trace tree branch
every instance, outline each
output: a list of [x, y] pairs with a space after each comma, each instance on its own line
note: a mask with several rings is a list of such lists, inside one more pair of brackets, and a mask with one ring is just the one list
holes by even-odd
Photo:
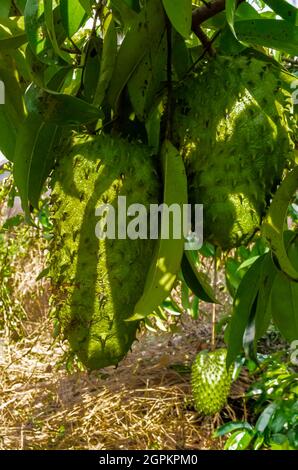
[[[192, 29], [195, 34], [196, 34], [197, 28], [205, 21], [209, 19], [225, 9], [225, 0], [211, 0], [207, 5], [206, 3], [202, 6], [197, 8], [193, 11], [192, 18]], [[238, 0], [238, 5], [243, 2], [246, 0]]]

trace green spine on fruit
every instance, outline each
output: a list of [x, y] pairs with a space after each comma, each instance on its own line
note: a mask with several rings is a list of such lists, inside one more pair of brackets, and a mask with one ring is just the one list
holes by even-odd
[[142, 293], [155, 242], [148, 239], [98, 239], [95, 233], [95, 228], [100, 219], [94, 211], [103, 204], [110, 204], [115, 208], [117, 233], [117, 206], [118, 196], [126, 196], [127, 207], [134, 203], [142, 204], [148, 209], [150, 204], [159, 202], [159, 183], [156, 175], [154, 159], [148, 148], [136, 143], [130, 143], [122, 139], [103, 135], [95, 137], [76, 135], [72, 140], [70, 145], [58, 161], [53, 180], [52, 203], [52, 216], [54, 227], [54, 234], [51, 250], [51, 275], [53, 282], [53, 296], [56, 314], [64, 337], [68, 339], [72, 349], [88, 368], [95, 369], [117, 364], [127, 353], [136, 337], [138, 322], [125, 322], [132, 314], [136, 303]]
[[199, 413], [207, 416], [216, 414], [225, 406], [230, 390], [232, 382], [232, 366], [227, 372], [226, 363], [227, 349], [219, 349], [211, 352], [203, 351], [198, 354], [193, 362], [191, 376], [192, 391], [195, 409]]
[[177, 89], [174, 121], [175, 137], [184, 155], [188, 172], [190, 203], [204, 203], [204, 237], [225, 250], [247, 243], [258, 229], [271, 197], [280, 181], [293, 149], [293, 141], [295, 124], [291, 112], [292, 106], [291, 93], [287, 77], [274, 64], [248, 56], [226, 57], [217, 56], [198, 72], [185, 81], [182, 87]]

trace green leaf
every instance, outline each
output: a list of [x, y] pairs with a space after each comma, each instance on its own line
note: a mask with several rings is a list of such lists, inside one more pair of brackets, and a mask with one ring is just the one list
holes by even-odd
[[56, 34], [55, 25], [55, 18], [54, 13], [53, 0], [44, 0], [44, 12], [45, 24], [47, 28], [48, 35], [53, 47], [54, 52], [59, 56], [66, 62], [71, 64], [73, 62], [70, 56], [67, 52], [62, 51], [59, 46]]
[[52, 91], [41, 89], [32, 84], [26, 92], [26, 104], [28, 111], [39, 116], [40, 119], [49, 123], [62, 126], [76, 126], [82, 124], [86, 124], [90, 122], [96, 121], [102, 117], [101, 111], [94, 106], [76, 97]]
[[227, 450], [244, 450], [248, 447], [254, 436], [250, 431], [246, 430], [240, 430], [242, 431], [237, 431], [231, 435], [225, 444], [224, 449]]
[[0, 50], [15, 49], [21, 46], [27, 42], [27, 37], [24, 30], [24, 23], [23, 18], [10, 19], [8, 18], [1, 18], [0, 27]]
[[[179, 234], [174, 234], [174, 227], [175, 217], [171, 217], [169, 211], [163, 210], [161, 218], [161, 235], [155, 246], [155, 251], [151, 260], [145, 283], [143, 294], [136, 304], [133, 316], [126, 321], [132, 321], [145, 318], [153, 312], [169, 295], [172, 289], [180, 268], [184, 245], [184, 239], [182, 227], [179, 228]], [[163, 171], [164, 192], [163, 199], [163, 203], [169, 208], [172, 204], [179, 205], [180, 210], [187, 201], [187, 180], [183, 161], [179, 152], [172, 144], [169, 140], [164, 140], [161, 150], [161, 159]]]
[[11, 0], [1, 0], [0, 7], [0, 17], [3, 18], [8, 18], [11, 6]]
[[251, 5], [245, 2], [240, 4], [239, 4], [237, 9], [236, 12], [236, 19], [246, 19], [244, 20], [251, 19], [260, 18], [260, 15], [256, 9]]
[[182, 283], [181, 288], [181, 302], [182, 306], [187, 313], [189, 313], [190, 305], [189, 295], [190, 293], [188, 287], [186, 283]]
[[114, 21], [111, 14], [105, 22], [106, 32], [104, 38], [100, 68], [100, 74], [95, 95], [93, 102], [95, 106], [100, 106], [104, 100], [106, 92], [110, 84], [113, 74], [115, 66], [117, 53], [117, 34]]
[[[79, 2], [82, 6], [89, 17], [92, 17], [92, 9], [93, 1], [91, 0], [79, 0]], [[77, 3], [77, 0], [75, 0], [75, 3]]]
[[262, 227], [262, 232], [268, 241], [275, 257], [276, 257], [281, 270], [294, 280], [298, 280], [298, 272], [293, 265], [287, 254], [284, 241], [284, 228], [290, 202], [294, 194], [298, 187], [298, 166], [296, 166], [286, 177], [281, 184], [276, 192]]
[[166, 40], [166, 36], [162, 30], [157, 42], [153, 41], [146, 55], [136, 69], [128, 83], [128, 89], [132, 105], [139, 119], [143, 121], [146, 121], [152, 108], [156, 103], [156, 95], [162, 89], [162, 85], [166, 80], [167, 43]]
[[284, 20], [262, 19], [254, 19], [256, 20], [235, 21], [235, 29], [238, 39], [244, 42], [283, 51], [294, 56], [297, 54], [298, 46], [298, 27], [289, 23]]
[[270, 298], [273, 284], [277, 273], [271, 257], [267, 255], [264, 260], [264, 261], [260, 278], [259, 292], [254, 321], [255, 325], [255, 336], [254, 341], [256, 347], [256, 341], [263, 336], [267, 330], [269, 326], [272, 315]]
[[37, 282], [41, 280], [42, 279], [47, 278], [49, 273], [50, 273], [50, 267], [48, 267], [44, 269], [40, 272], [35, 280]]
[[244, 421], [235, 421], [233, 422], [229, 422], [221, 426], [215, 431], [214, 435], [215, 437], [219, 437], [232, 432], [236, 430], [248, 430], [252, 431], [253, 429], [251, 425], [248, 422]]
[[231, 296], [234, 297], [235, 294], [241, 281], [242, 277], [238, 271], [238, 268], [240, 263], [233, 258], [229, 257], [226, 261], [225, 268], [225, 277], [227, 288]]
[[87, 17], [85, 9], [79, 1], [75, 0], [60, 0], [60, 9], [62, 22], [68, 37], [70, 38], [77, 32], [84, 22]]
[[192, 14], [192, 0], [162, 0], [166, 13], [173, 26], [179, 34], [184, 37], [188, 38], [191, 32]]
[[[60, 63], [65, 65], [65, 62], [58, 56], [55, 53], [48, 35], [48, 31], [45, 24], [44, 9], [44, 3], [37, 0], [27, 0], [27, 1], [24, 13], [25, 27], [27, 38], [33, 53], [43, 62], [50, 65], [57, 65]], [[54, 23], [56, 26], [55, 32], [59, 44], [63, 42], [66, 37], [66, 33], [60, 20], [60, 8], [56, 7], [53, 13]]]
[[29, 203], [37, 207], [41, 190], [51, 168], [54, 160], [53, 153], [53, 148], [57, 134], [57, 127], [51, 124], [46, 123], [42, 121], [39, 115], [33, 114], [29, 114], [21, 127], [17, 137], [13, 172], [15, 182], [18, 188], [22, 203], [23, 210], [28, 217], [29, 213]]
[[242, 263], [240, 265], [237, 270], [237, 271], [241, 271], [239, 270], [244, 269], [250, 266], [257, 260], [259, 256], [254, 256], [252, 257], [251, 257], [246, 260]]
[[8, 160], [12, 161], [13, 159], [17, 132], [25, 116], [25, 112], [23, 98], [23, 91], [18, 80], [14, 61], [10, 55], [0, 52], [0, 79], [3, 84], [2, 89], [5, 100], [4, 104], [0, 104], [0, 149], [4, 154]]
[[290, 281], [283, 273], [278, 273], [272, 286], [271, 301], [271, 311], [274, 322], [285, 338], [290, 342], [296, 340], [298, 337], [298, 283]]
[[265, 438], [263, 434], [259, 434], [261, 435], [258, 435], [254, 441], [253, 445], [253, 449], [255, 450], [259, 450], [262, 446], [264, 442], [264, 438]]
[[190, 312], [192, 319], [197, 320], [199, 316], [199, 298], [196, 296], [194, 296], [193, 300], [192, 300]]
[[3, 105], [0, 105], [0, 150], [5, 156], [8, 160], [13, 161], [14, 152], [17, 133], [17, 129], [12, 122], [6, 110], [3, 109]]
[[100, 75], [100, 71], [102, 48], [102, 39], [92, 34], [87, 42], [85, 50], [85, 62], [82, 77], [82, 98], [89, 103], [93, 103], [98, 84], [99, 79]]
[[297, 26], [298, 22], [298, 9], [284, 0], [264, 0], [264, 4], [265, 3], [276, 13], [285, 20]]
[[120, 0], [110, 0], [111, 5], [114, 12], [117, 12], [120, 16], [121, 20], [123, 23], [125, 27], [127, 27], [136, 19], [137, 15], [137, 13], [127, 5], [126, 1]]
[[165, 28], [165, 18], [162, 6], [159, 0], [148, 0], [145, 6], [137, 16], [136, 20], [132, 24], [122, 43], [117, 56], [114, 72], [108, 92], [108, 99], [113, 109], [117, 109], [120, 95], [130, 78], [145, 55], [147, 50], [154, 42], [159, 40], [161, 33]]
[[44, 33], [43, 17], [44, 9], [43, 2], [39, 2], [38, 0], [27, 0], [24, 14], [25, 24], [25, 28], [32, 51], [37, 55], [44, 50], [45, 46], [46, 40]]
[[21, 215], [19, 214], [17, 215], [6, 220], [6, 221], [1, 228], [1, 230], [8, 230], [14, 227], [20, 226], [21, 223], [24, 222], [24, 217]]
[[244, 333], [257, 297], [259, 289], [261, 272], [264, 258], [269, 255], [264, 255], [259, 257], [246, 273], [243, 278], [237, 290], [234, 300], [234, 305], [233, 314], [230, 325], [230, 329], [228, 342], [227, 365], [228, 368], [234, 361], [242, 349]]
[[227, 20], [228, 23], [232, 32], [236, 38], [237, 38], [234, 26], [235, 17], [236, 7], [237, 9], [238, 0], [226, 0], [225, 4], [225, 8]]
[[190, 68], [191, 64], [191, 59], [189, 50], [186, 45], [185, 40], [178, 33], [174, 32], [173, 37], [173, 48], [172, 52], [173, 56], [173, 66], [179, 80], [185, 77]]
[[257, 431], [263, 434], [273, 416], [278, 406], [276, 402], [272, 402], [274, 403], [269, 404], [261, 414], [258, 419], [255, 426]]
[[204, 274], [198, 271], [196, 264], [189, 250], [185, 250], [183, 256], [181, 266], [183, 277], [186, 283], [193, 293], [200, 299], [206, 302], [215, 303], [219, 303], [215, 296], [212, 288], [208, 282]]
[[25, 7], [26, 5], [26, 1], [28, 0], [14, 0], [14, 3], [22, 15], [24, 14]]
[[159, 106], [156, 106], [149, 115], [149, 116], [145, 124], [147, 135], [148, 145], [153, 148], [154, 153], [158, 153], [160, 138], [160, 132], [162, 115], [162, 111]]

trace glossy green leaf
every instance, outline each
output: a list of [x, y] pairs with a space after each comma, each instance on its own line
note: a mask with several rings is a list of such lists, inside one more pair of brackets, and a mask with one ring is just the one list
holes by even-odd
[[190, 68], [192, 63], [190, 53], [188, 48], [187, 48], [185, 40], [179, 34], [175, 32], [173, 35], [173, 47], [172, 51], [173, 61], [173, 66], [179, 80], [185, 77]]
[[297, 54], [298, 46], [298, 26], [293, 25], [284, 20], [264, 19], [256, 19], [254, 20], [237, 21], [235, 24], [235, 29], [238, 39], [246, 43], [254, 44], [282, 51], [294, 56]]
[[298, 165], [290, 172], [289, 172], [279, 187], [270, 206], [268, 213], [262, 226], [262, 232], [268, 241], [281, 270], [287, 274], [291, 278], [298, 281], [298, 272], [293, 265], [287, 254], [284, 239], [284, 228], [288, 211], [288, 206], [294, 194], [298, 187]]
[[261, 434], [259, 436], [258, 434], [254, 441], [253, 445], [253, 449], [255, 450], [259, 450], [262, 446], [264, 442], [265, 437], [263, 436], [265, 435]]
[[173, 26], [179, 34], [184, 37], [188, 38], [191, 32], [192, 14], [192, 0], [162, 0], [166, 13]]
[[235, 17], [236, 7], [237, 9], [238, 0], [226, 0], [226, 5], [225, 9], [226, 13], [227, 21], [229, 25], [231, 30], [233, 33], [235, 37], [237, 37], [236, 34], [234, 26]]
[[102, 116], [101, 112], [94, 106], [76, 97], [47, 90], [41, 90], [32, 84], [26, 94], [26, 105], [29, 113], [33, 113], [39, 116], [40, 119], [49, 123], [62, 126], [75, 126], [95, 121], [101, 118]]
[[214, 433], [215, 437], [219, 437], [225, 435], [225, 434], [233, 432], [237, 430], [248, 430], [252, 431], [253, 429], [251, 425], [248, 422], [244, 421], [233, 421], [235, 422], [230, 422], [226, 423], [218, 428]]
[[13, 161], [15, 145], [16, 138], [17, 134], [17, 130], [12, 121], [7, 113], [3, 108], [3, 105], [0, 105], [0, 150], [8, 160]]
[[14, 158], [14, 167], [13, 172], [15, 182], [18, 188], [22, 203], [23, 210], [29, 216], [29, 203], [33, 204], [37, 207], [40, 194], [43, 184], [53, 163], [53, 146], [55, 142], [57, 127], [51, 124], [41, 121], [40, 116], [33, 113], [28, 115], [19, 132], [16, 143], [16, 148]]
[[77, 32], [84, 22], [87, 17], [85, 9], [79, 1], [75, 0], [60, 0], [60, 9], [62, 22], [68, 37], [70, 38]]
[[54, 52], [63, 59], [66, 63], [71, 63], [73, 62], [70, 56], [67, 52], [63, 51], [60, 49], [56, 33], [55, 26], [54, 5], [53, 0], [44, 0], [44, 14], [45, 24], [47, 28], [48, 35], [53, 47]]
[[232, 297], [234, 297], [234, 296], [242, 278], [238, 270], [239, 266], [240, 263], [233, 258], [229, 257], [226, 261], [225, 268], [225, 272], [226, 284], [229, 292]]
[[253, 438], [253, 433], [247, 430], [240, 430], [242, 431], [237, 431], [231, 435], [225, 444], [224, 449], [227, 450], [243, 450], [247, 449]]
[[[32, 0], [27, 0], [26, 7], [24, 13], [25, 25], [25, 29], [28, 40], [33, 53], [38, 56], [39, 60], [47, 64], [52, 65], [65, 64], [65, 62], [59, 55], [55, 54], [53, 47], [48, 35], [48, 31], [45, 24], [44, 9], [44, 4], [42, 1]], [[56, 7], [53, 12], [54, 24], [56, 25], [55, 32], [56, 38], [60, 45], [66, 37], [66, 33], [60, 20], [60, 8]]]
[[[79, 2], [84, 9], [88, 16], [91, 17], [92, 15], [92, 9], [93, 1], [91, 0], [79, 0]], [[74, 1], [77, 2], [77, 0]]]
[[237, 20], [242, 19], [246, 19], [244, 20], [251, 19], [256, 19], [260, 18], [260, 15], [258, 11], [250, 4], [246, 2], [243, 2], [238, 5], [236, 12], [236, 18]]
[[[23, 90], [20, 85], [15, 68], [14, 62], [10, 55], [6, 54], [0, 52], [0, 65], [1, 95], [0, 114], [0, 150], [5, 155], [8, 160], [12, 161], [14, 156], [14, 152], [17, 132], [25, 116], [23, 98]], [[4, 97], [4, 103], [2, 100]]]
[[190, 313], [192, 318], [192, 319], [197, 320], [199, 316], [199, 298], [196, 296], [195, 295], [191, 303]]
[[200, 299], [206, 302], [213, 303], [219, 303], [213, 291], [213, 290], [205, 276], [204, 273], [198, 271], [198, 269], [190, 251], [186, 250], [183, 256], [181, 266], [183, 277], [186, 283], [193, 293]]
[[233, 314], [230, 325], [230, 330], [228, 342], [227, 367], [229, 367], [234, 361], [239, 353], [241, 352], [243, 344], [243, 337], [253, 308], [258, 294], [260, 282], [260, 278], [265, 255], [259, 257], [246, 273], [243, 278], [237, 290], [234, 300]]
[[89, 103], [93, 103], [99, 80], [100, 76], [100, 72], [102, 49], [102, 39], [95, 36], [97, 35], [92, 35], [87, 42], [86, 47], [85, 54], [86, 54], [84, 67], [82, 77], [82, 97]]
[[114, 109], [117, 109], [120, 94], [139, 64], [146, 54], [146, 52], [153, 42], [159, 39], [165, 27], [165, 19], [163, 9], [159, 0], [148, 0], [145, 6], [137, 16], [136, 20], [132, 24], [122, 43], [117, 56], [114, 72], [108, 92], [108, 98], [111, 105]]
[[272, 402], [274, 403], [269, 404], [261, 414], [258, 419], [256, 423], [256, 430], [261, 433], [265, 433], [264, 432], [273, 416], [276, 410], [277, 406], [278, 406], [276, 402]]
[[162, 83], [165, 83], [166, 79], [167, 44], [165, 31], [161, 31], [160, 37], [157, 37], [158, 41], [153, 41], [146, 55], [136, 69], [128, 83], [128, 89], [132, 105], [137, 116], [141, 121], [146, 121], [152, 108], [156, 103], [156, 97], [162, 88]]
[[137, 14], [133, 9], [129, 7], [126, 1], [120, 0], [110, 0], [110, 1], [113, 11], [119, 14], [122, 21], [125, 27], [127, 27], [137, 18]]
[[27, 37], [24, 30], [24, 23], [23, 18], [18, 19], [18, 18], [14, 19], [6, 18], [1, 18], [0, 27], [0, 50], [5, 50], [19, 47], [27, 42]]
[[117, 54], [117, 34], [114, 21], [112, 15], [110, 15], [104, 24], [108, 26], [107, 27], [106, 32], [104, 38], [100, 68], [100, 74], [93, 102], [95, 106], [100, 106], [105, 98], [106, 92], [110, 84], [113, 74], [115, 66]]
[[271, 311], [274, 322], [281, 332], [284, 337], [290, 342], [296, 340], [298, 337], [298, 283], [291, 281], [282, 273], [278, 273], [272, 286], [271, 301]]
[[285, 20], [295, 25], [298, 25], [298, 9], [296, 8], [287, 1], [283, 0], [264, 0], [264, 4], [265, 3], [276, 13]]
[[277, 271], [270, 255], [265, 256], [261, 274], [260, 279], [258, 298], [255, 315], [254, 321], [255, 325], [255, 336], [254, 341], [256, 347], [256, 341], [264, 335], [267, 330], [272, 316], [270, 298], [274, 281], [277, 274]]
[[28, 39], [33, 52], [37, 55], [44, 50], [45, 46], [46, 38], [44, 32], [44, 27], [43, 20], [42, 16], [44, 12], [43, 2], [39, 2], [38, 0], [28, 0], [26, 4], [24, 15], [25, 23], [25, 28]]

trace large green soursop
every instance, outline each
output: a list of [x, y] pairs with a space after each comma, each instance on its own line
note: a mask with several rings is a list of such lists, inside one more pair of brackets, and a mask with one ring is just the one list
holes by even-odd
[[211, 352], [204, 350], [197, 355], [192, 367], [192, 372], [191, 379], [193, 396], [195, 408], [198, 412], [204, 415], [212, 415], [221, 411], [227, 401], [231, 386], [233, 369], [231, 368], [227, 372], [226, 363], [227, 349], [219, 349]]
[[190, 203], [204, 203], [204, 226], [205, 238], [224, 249], [228, 249], [248, 242], [257, 230], [272, 195], [279, 183], [293, 147], [291, 136], [294, 121], [291, 115], [292, 102], [290, 85], [291, 77], [282, 72], [272, 63], [246, 56], [229, 57], [219, 57], [212, 60], [198, 72], [185, 81], [182, 87], [177, 89], [176, 111], [174, 120], [177, 143], [182, 150], [186, 162], [189, 181]]
[[99, 240], [94, 232], [100, 218], [95, 216], [95, 210], [104, 204], [110, 204], [114, 206], [117, 220], [117, 196], [127, 196], [127, 207], [134, 203], [142, 204], [148, 208], [151, 203], [157, 203], [159, 198], [159, 183], [154, 167], [154, 159], [147, 148], [139, 144], [131, 144], [122, 139], [105, 136], [91, 137], [78, 135], [72, 140], [71, 149], [60, 158], [58, 167], [55, 171], [52, 198], [52, 206], [54, 229], [54, 235], [51, 253], [51, 273], [53, 280], [55, 309], [63, 334], [69, 341], [72, 349], [87, 367], [93, 369], [116, 364], [125, 356], [135, 338], [139, 322], [124, 322], [133, 313], [134, 307], [143, 290], [146, 276], [154, 248], [154, 241], [143, 239], [111, 239]]

